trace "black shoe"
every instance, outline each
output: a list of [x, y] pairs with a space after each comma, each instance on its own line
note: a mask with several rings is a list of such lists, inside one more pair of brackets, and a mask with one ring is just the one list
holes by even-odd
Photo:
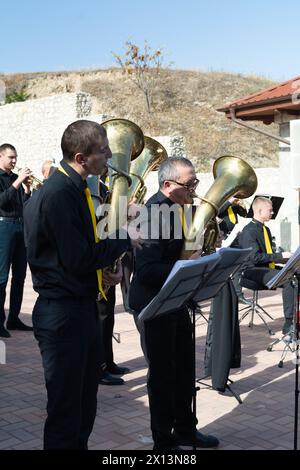
[[283, 334], [287, 334], [292, 328], [293, 324], [293, 319], [291, 318], [286, 318], [284, 323], [283, 325], [282, 332]]
[[153, 451], [158, 452], [165, 453], [171, 451], [183, 451], [184, 449], [179, 446], [175, 445], [168, 447], [169, 446], [164, 446], [156, 445], [156, 443], [153, 447]]
[[24, 324], [20, 319], [18, 319], [14, 321], [7, 321], [6, 327], [8, 330], [12, 330], [29, 331], [33, 331], [33, 328]]
[[215, 436], [209, 435], [205, 435], [198, 431], [197, 432], [196, 430], [195, 435], [191, 434], [178, 434], [176, 433], [175, 435], [179, 444], [179, 445], [190, 446], [196, 445], [196, 447], [205, 448], [211, 448], [216, 447], [219, 445], [219, 441]]
[[8, 332], [4, 326], [1, 326], [0, 329], [0, 337], [8, 338], [11, 337], [10, 333]]
[[243, 294], [239, 295], [238, 298], [239, 303], [241, 303], [247, 305], [252, 306], [253, 302], [252, 301], [245, 298]]
[[110, 374], [117, 375], [122, 375], [126, 374], [130, 372], [130, 369], [126, 367], [121, 367], [115, 364], [115, 363], [111, 366], [107, 366], [107, 369], [106, 369]]
[[99, 383], [99, 384], [106, 385], [122, 385], [124, 384], [124, 380], [121, 378], [113, 375], [106, 371], [105, 371], [102, 378], [100, 378]]

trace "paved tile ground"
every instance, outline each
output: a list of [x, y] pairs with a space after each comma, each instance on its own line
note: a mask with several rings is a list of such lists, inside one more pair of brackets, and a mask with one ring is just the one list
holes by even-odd
[[[230, 378], [234, 381], [232, 388], [243, 400], [242, 405], [229, 393], [221, 394], [202, 385], [197, 397], [197, 415], [202, 432], [215, 434], [220, 440], [220, 450], [280, 449], [293, 449], [295, 368], [292, 353], [288, 353], [283, 369], [277, 366], [283, 347], [280, 343], [272, 353], [265, 350], [272, 339], [260, 320], [251, 330], [244, 319], [240, 327], [242, 342], [242, 368], [231, 370]], [[115, 358], [117, 363], [129, 367], [132, 372], [125, 376], [126, 384], [122, 386], [99, 386], [97, 416], [90, 442], [90, 449], [120, 450], [129, 449], [152, 449], [146, 383], [146, 364], [139, 345], [139, 338], [132, 317], [124, 311], [118, 294], [115, 331], [121, 334], [121, 344], [114, 343]], [[41, 449], [43, 424], [45, 416], [46, 396], [40, 357], [36, 341], [30, 332], [12, 332], [12, 337], [6, 340], [7, 363], [0, 366], [0, 449]], [[261, 302], [275, 319], [269, 322], [276, 334], [274, 338], [279, 337], [282, 324], [281, 291], [265, 292], [261, 296]], [[203, 361], [206, 330], [207, 324], [200, 315], [197, 319], [197, 340], [196, 353], [198, 378], [203, 375]], [[32, 291], [30, 275], [27, 275], [21, 319], [27, 323], [31, 324], [31, 313], [36, 294]]]

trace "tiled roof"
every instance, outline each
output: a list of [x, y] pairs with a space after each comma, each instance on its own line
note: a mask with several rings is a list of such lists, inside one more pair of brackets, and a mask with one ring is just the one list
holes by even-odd
[[299, 116], [300, 112], [300, 75], [290, 80], [248, 96], [224, 105], [224, 107], [218, 109], [219, 112], [225, 112], [226, 116], [231, 119], [230, 110], [234, 109], [235, 117], [244, 120], [259, 120], [267, 124], [274, 122], [276, 112], [285, 112]]
[[224, 108], [233, 107], [238, 107], [242, 105], [247, 105], [251, 103], [255, 103], [264, 102], [271, 100], [273, 101], [277, 99], [282, 100], [282, 98], [287, 98], [292, 97], [293, 94], [300, 95], [300, 76], [298, 76], [290, 80], [277, 85], [240, 99], [230, 103], [226, 104]]

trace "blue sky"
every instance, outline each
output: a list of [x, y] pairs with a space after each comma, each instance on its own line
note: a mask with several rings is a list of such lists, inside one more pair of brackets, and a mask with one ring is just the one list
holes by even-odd
[[54, 0], [50, 1], [32, 0], [14, 0], [1, 2], [0, 71], [6, 73], [40, 71], [49, 71], [94, 68], [105, 68], [116, 65], [111, 52], [124, 53], [124, 43], [129, 39], [139, 45], [143, 45], [145, 38], [154, 49], [159, 47], [163, 48], [166, 63], [173, 62], [173, 68], [197, 70], [216, 70], [247, 74], [253, 74], [279, 80], [289, 79], [300, 74], [299, 47], [299, 30], [300, 4], [299, 0], [149, 0]]

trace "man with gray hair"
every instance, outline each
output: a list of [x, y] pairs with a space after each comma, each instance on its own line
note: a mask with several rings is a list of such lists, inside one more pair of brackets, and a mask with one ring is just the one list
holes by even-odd
[[[195, 387], [194, 382], [192, 328], [190, 317], [187, 308], [182, 308], [173, 312], [144, 322], [144, 334], [142, 339], [145, 345], [145, 355], [148, 362], [149, 370], [147, 383], [151, 421], [151, 427], [155, 451], [166, 451], [180, 449], [180, 445], [195, 445], [202, 448], [215, 447], [220, 443], [216, 437], [202, 434], [196, 429], [197, 422], [192, 412], [192, 399]], [[148, 235], [153, 233], [153, 226], [154, 208], [161, 209], [165, 207], [169, 208], [169, 221], [164, 217], [157, 217], [158, 237], [150, 236], [143, 248], [136, 256], [136, 267], [129, 293], [129, 306], [138, 313], [155, 297], [162, 287], [175, 263], [179, 258], [183, 243], [183, 229], [181, 225], [181, 237], [175, 236], [176, 221], [179, 217], [180, 208], [193, 202], [193, 194], [199, 182], [196, 177], [195, 170], [191, 162], [187, 158], [171, 157], [161, 164], [158, 174], [159, 186], [159, 191], [149, 199], [146, 205], [148, 212]], [[192, 254], [193, 259], [200, 255], [199, 251]]]

